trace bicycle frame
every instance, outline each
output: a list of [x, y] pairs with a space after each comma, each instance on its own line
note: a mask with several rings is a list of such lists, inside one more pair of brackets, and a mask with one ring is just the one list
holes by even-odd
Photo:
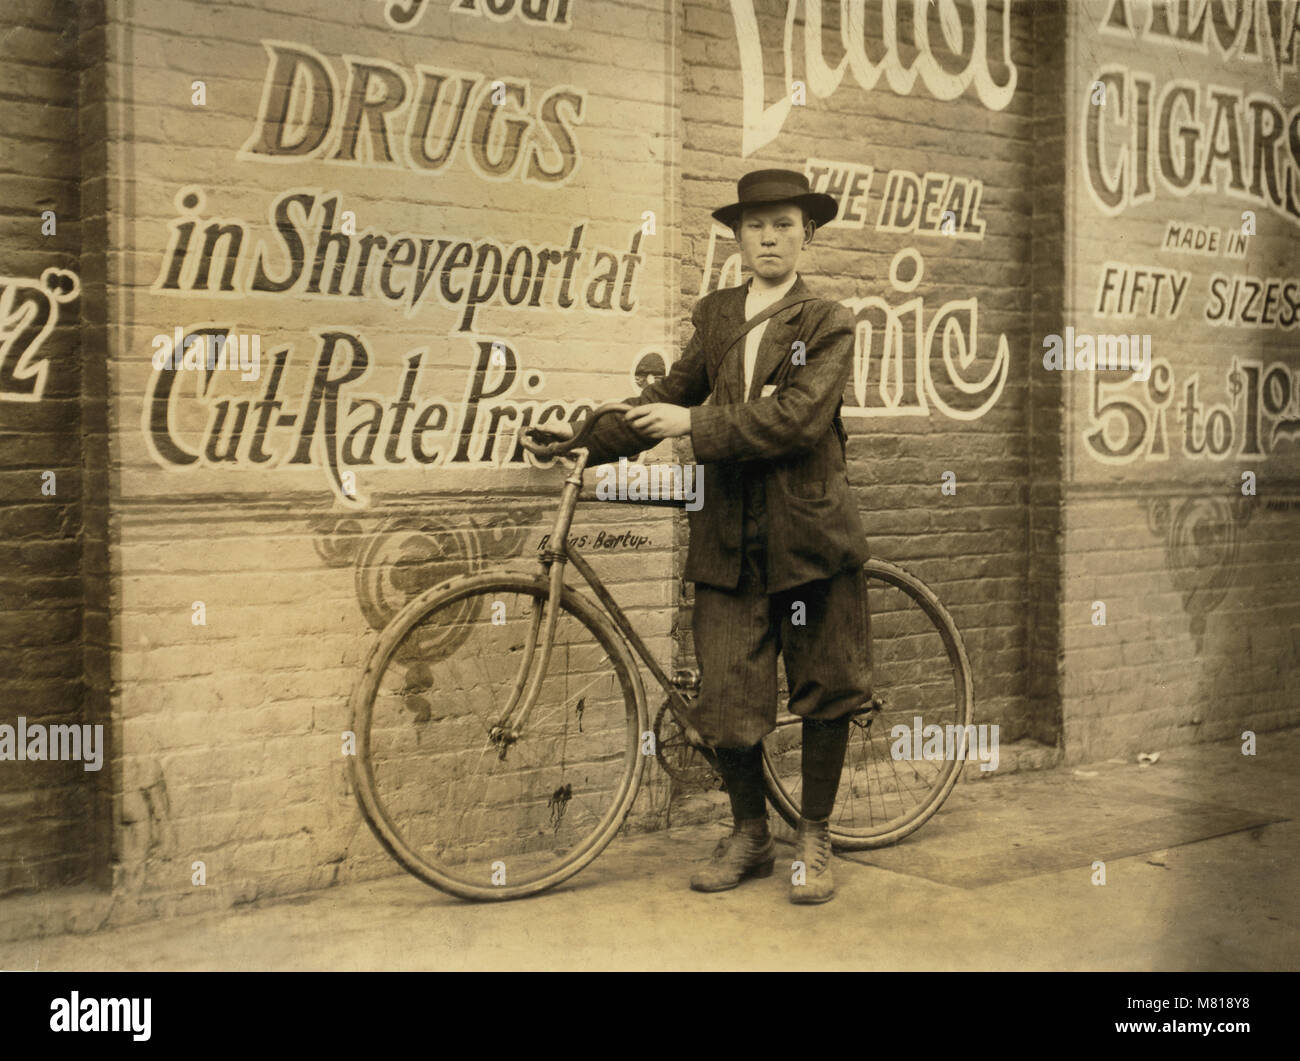
[[[519, 739], [535, 705], [549, 661], [564, 585], [564, 565], [571, 560], [621, 633], [667, 695], [669, 708], [690, 743], [713, 761], [712, 751], [689, 721], [689, 705], [681, 693], [678, 682], [670, 679], [594, 569], [567, 540], [580, 494], [589, 451], [581, 447], [575, 451], [572, 470], [565, 479], [548, 543], [539, 560], [542, 573], [550, 578], [546, 606], [534, 614], [519, 670], [501, 720], [489, 731], [503, 758], [509, 746]], [[875, 695], [852, 715], [870, 714], [866, 726], [883, 705]], [[607, 502], [681, 508], [685, 504], [674, 501], [611, 501]], [[777, 719], [777, 727], [801, 723], [800, 717], [788, 714]], [[539, 633], [543, 636], [540, 655], [533, 669]]]
[[[538, 558], [542, 572], [550, 580], [545, 607], [534, 615], [517, 676], [501, 720], [490, 730], [492, 738], [503, 750], [519, 738], [535, 705], [549, 661], [564, 583], [564, 565], [570, 560], [596, 596], [621, 633], [666, 693], [672, 712], [692, 742], [704, 749], [703, 743], [688, 721], [688, 706], [677, 686], [664, 670], [598, 575], [586, 560], [567, 540], [580, 494], [589, 453], [586, 448], [576, 450], [571, 472], [565, 479], [547, 547]], [[683, 507], [675, 502], [632, 502], [628, 504], [655, 504], [659, 507]], [[539, 634], [542, 638], [540, 655], [534, 666]]]

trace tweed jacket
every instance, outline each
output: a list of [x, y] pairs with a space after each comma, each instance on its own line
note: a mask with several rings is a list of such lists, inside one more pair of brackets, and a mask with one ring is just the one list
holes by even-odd
[[[683, 354], [665, 378], [626, 400], [629, 404], [668, 403], [691, 408], [691, 437], [696, 460], [705, 466], [702, 478], [703, 502], [698, 511], [688, 511], [691, 532], [684, 578], [724, 589], [736, 589], [741, 574], [745, 479], [762, 480], [767, 510], [766, 591], [770, 594], [860, 566], [868, 557], [866, 538], [846, 472], [845, 438], [838, 414], [852, 368], [855, 328], [851, 313], [837, 302], [820, 299], [787, 308], [768, 319], [756, 357], [748, 402], [743, 393], [744, 338], [725, 351], [720, 347], [744, 324], [747, 284], [715, 291], [698, 300], [692, 316], [695, 331]], [[601, 419], [588, 444], [590, 468], [647, 449], [658, 442], [629, 427], [620, 416]], [[790, 297], [811, 294], [800, 277], [789, 291]], [[804, 343], [803, 364], [797, 363], [795, 342]]]

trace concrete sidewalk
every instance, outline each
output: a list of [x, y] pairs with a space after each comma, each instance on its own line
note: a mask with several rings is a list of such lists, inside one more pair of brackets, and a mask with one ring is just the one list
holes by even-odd
[[[1149, 767], [1117, 761], [978, 780], [973, 765], [937, 817], [895, 848], [850, 854], [836, 860], [838, 896], [824, 907], [794, 907], [786, 901], [787, 874], [745, 884], [733, 891], [705, 896], [686, 889], [691, 864], [707, 856], [721, 829], [694, 826], [615, 841], [584, 873], [552, 892], [514, 903], [470, 904], [441, 895], [406, 874], [214, 915], [0, 945], [0, 968], [58, 970], [878, 969], [1277, 970], [1300, 966], [1300, 834], [1294, 820], [1300, 805], [1300, 730], [1259, 735], [1257, 756], [1243, 756], [1236, 741], [1174, 750]], [[1093, 884], [1095, 861], [1105, 862], [1105, 885]]]

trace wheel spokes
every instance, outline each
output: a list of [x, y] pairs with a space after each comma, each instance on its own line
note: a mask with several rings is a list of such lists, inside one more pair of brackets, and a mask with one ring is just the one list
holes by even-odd
[[[551, 657], [526, 726], [513, 742], [491, 739], [520, 670], [516, 664], [539, 593], [544, 598], [546, 587], [509, 591], [504, 587], [479, 593], [480, 600], [450, 599], [430, 606], [394, 645], [382, 672], [375, 678], [368, 711], [369, 793], [380, 814], [367, 817], [406, 868], [439, 887], [478, 899], [518, 894], [563, 874], [596, 843], [603, 847], [626, 812], [639, 770], [630, 740], [639, 730], [637, 702], [628, 697], [624, 662], [611, 654], [611, 642], [566, 606], [558, 618]], [[420, 650], [454, 634], [456, 651], [435, 659]], [[428, 708], [413, 714], [407, 706], [417, 694]]]

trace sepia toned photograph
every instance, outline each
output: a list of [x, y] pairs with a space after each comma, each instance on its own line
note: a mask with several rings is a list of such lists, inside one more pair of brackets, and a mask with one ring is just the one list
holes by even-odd
[[[0, 16], [0, 970], [23, 973], [606, 971], [1276, 973], [1300, 966], [1300, 140], [1300, 0], [2, 0]], [[1252, 992], [1167, 987], [1119, 999], [1110, 1033], [1249, 1034]], [[59, 979], [36, 1015], [41, 1028], [149, 1040], [159, 1001]]]

